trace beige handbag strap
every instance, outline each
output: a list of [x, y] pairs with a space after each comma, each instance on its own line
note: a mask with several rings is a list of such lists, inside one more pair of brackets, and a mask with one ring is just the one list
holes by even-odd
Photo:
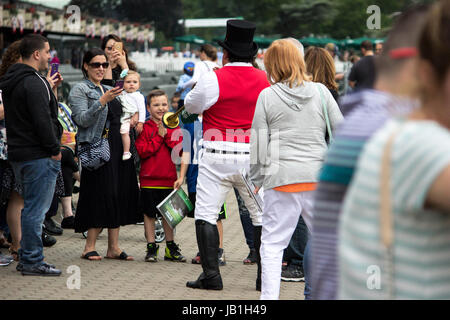
[[390, 186], [391, 166], [390, 164], [391, 160], [392, 146], [398, 131], [395, 131], [389, 138], [387, 142], [382, 156], [381, 169], [381, 176], [380, 195], [381, 199], [380, 206], [380, 229], [381, 239], [383, 246], [387, 248], [391, 246], [393, 241], [393, 225], [392, 216], [391, 193]]
[[388, 288], [388, 299], [395, 299], [394, 286], [394, 274], [393, 251], [394, 227], [392, 201], [391, 196], [392, 192], [390, 183], [391, 171], [392, 149], [393, 144], [398, 134], [403, 127], [403, 125], [394, 131], [388, 139], [382, 156], [380, 179], [380, 234], [381, 242], [385, 250], [386, 267], [387, 271], [386, 285]]

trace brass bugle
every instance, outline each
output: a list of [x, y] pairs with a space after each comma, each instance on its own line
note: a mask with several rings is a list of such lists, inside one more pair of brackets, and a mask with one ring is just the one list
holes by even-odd
[[166, 128], [175, 129], [179, 124], [179, 119], [178, 115], [184, 110], [184, 105], [178, 109], [175, 113], [173, 112], [166, 112], [163, 116], [163, 120], [162, 118], [163, 124]]

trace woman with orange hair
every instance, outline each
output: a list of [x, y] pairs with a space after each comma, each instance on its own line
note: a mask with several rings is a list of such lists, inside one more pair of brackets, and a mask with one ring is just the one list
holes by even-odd
[[335, 100], [324, 85], [310, 81], [303, 58], [299, 49], [293, 42], [283, 38], [272, 43], [264, 57], [264, 63], [271, 86], [263, 90], [259, 96], [252, 125], [251, 148], [251, 178], [258, 189], [264, 187], [264, 206], [261, 243], [262, 288], [261, 299], [278, 299], [279, 295], [283, 251], [288, 245], [301, 214], [311, 232], [311, 227], [313, 194], [316, 187], [317, 177], [327, 146], [325, 138], [327, 130], [326, 120], [327, 116], [332, 130], [343, 117]]

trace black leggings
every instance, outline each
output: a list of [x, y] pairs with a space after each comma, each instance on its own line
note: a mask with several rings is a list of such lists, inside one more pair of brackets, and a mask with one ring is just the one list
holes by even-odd
[[64, 184], [65, 193], [63, 197], [68, 197], [72, 196], [74, 182], [73, 179], [73, 173], [78, 171], [78, 165], [74, 159], [74, 154], [71, 149], [63, 147], [61, 150], [62, 157], [61, 162], [61, 166]]

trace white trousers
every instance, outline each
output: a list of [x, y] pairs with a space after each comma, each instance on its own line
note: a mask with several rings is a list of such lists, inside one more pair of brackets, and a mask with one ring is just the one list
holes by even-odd
[[241, 183], [239, 170], [243, 168], [249, 173], [250, 161], [250, 156], [243, 154], [215, 154], [207, 152], [202, 152], [199, 157], [199, 172], [197, 182], [197, 188], [195, 212], [195, 220], [203, 220], [215, 225], [217, 221], [221, 206], [225, 201], [227, 194], [233, 187], [237, 189], [245, 204], [250, 214], [254, 226], [262, 226], [262, 213], [259, 212], [256, 205], [247, 190], [243, 182]]
[[279, 298], [282, 264], [283, 251], [289, 244], [290, 240], [297, 225], [300, 215], [302, 216], [309, 230], [311, 230], [314, 191], [300, 192], [293, 193], [287, 192], [282, 192], [271, 189], [264, 191], [264, 212], [262, 218], [262, 232], [260, 254], [261, 254], [262, 276], [262, 287], [260, 300], [276, 300]]

